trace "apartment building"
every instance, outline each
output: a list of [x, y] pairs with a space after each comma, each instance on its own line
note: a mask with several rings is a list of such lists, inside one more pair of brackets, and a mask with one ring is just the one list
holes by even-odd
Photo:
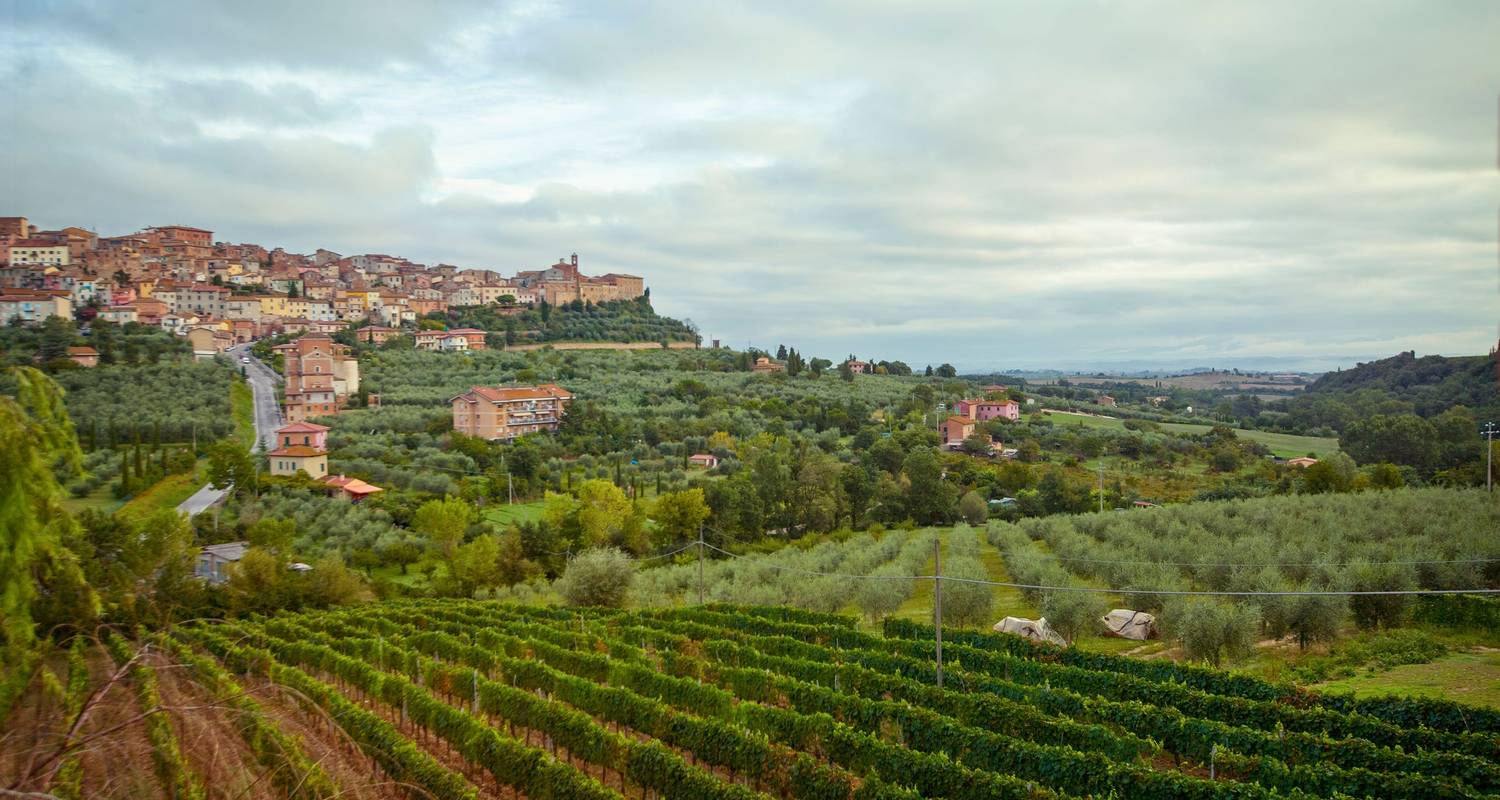
[[335, 342], [325, 333], [309, 333], [293, 341], [273, 348], [283, 356], [283, 372], [285, 379], [285, 418], [292, 423], [303, 422], [312, 417], [336, 414], [351, 394], [358, 392], [359, 376], [357, 360], [350, 356], [348, 347]]
[[71, 320], [73, 316], [73, 305], [69, 291], [42, 291], [8, 290], [0, 291], [0, 323], [8, 324], [13, 320], [19, 319], [22, 324], [38, 324], [49, 317], [56, 316]]
[[72, 263], [72, 256], [68, 244], [41, 239], [22, 239], [13, 242], [8, 249], [8, 260], [11, 265], [66, 266]]
[[451, 399], [454, 431], [489, 440], [510, 440], [520, 436], [541, 431], [555, 431], [559, 426], [567, 405], [573, 398], [572, 393], [554, 384], [544, 384], [537, 386], [491, 387], [476, 387]]

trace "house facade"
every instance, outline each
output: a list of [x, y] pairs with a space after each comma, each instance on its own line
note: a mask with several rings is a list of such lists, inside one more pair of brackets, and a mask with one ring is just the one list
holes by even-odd
[[957, 401], [954, 405], [954, 409], [959, 415], [981, 422], [1002, 418], [1014, 421], [1019, 420], [1020, 414], [1020, 404], [1013, 400], [986, 400], [966, 399]]
[[966, 416], [951, 415], [939, 423], [939, 430], [940, 436], [945, 445], [950, 446], [958, 445], [975, 432], [977, 423]]
[[279, 447], [268, 454], [271, 474], [277, 476], [294, 476], [300, 471], [314, 478], [327, 477], [327, 453], [324, 449], [301, 445]]
[[194, 577], [215, 584], [222, 584], [230, 578], [228, 566], [241, 560], [249, 546], [248, 541], [238, 541], [202, 547], [195, 563]]
[[302, 422], [312, 417], [336, 414], [349, 395], [358, 392], [359, 376], [357, 360], [350, 356], [348, 347], [335, 342], [325, 333], [309, 333], [291, 342], [273, 348], [282, 355], [285, 384], [285, 417], [290, 422]]

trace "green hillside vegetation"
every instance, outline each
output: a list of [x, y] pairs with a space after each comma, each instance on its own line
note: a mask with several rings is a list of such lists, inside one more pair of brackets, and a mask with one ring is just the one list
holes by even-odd
[[1424, 417], [1435, 416], [1454, 406], [1465, 406], [1483, 415], [1500, 414], [1500, 391], [1498, 387], [1495, 355], [1484, 356], [1451, 357], [1429, 355], [1418, 358], [1412, 350], [1385, 359], [1359, 364], [1353, 368], [1326, 373], [1306, 389], [1307, 397], [1328, 396], [1335, 399], [1373, 388], [1401, 403], [1410, 404], [1410, 411]]
[[599, 341], [604, 342], [692, 342], [697, 340], [697, 333], [690, 324], [655, 314], [648, 294], [640, 298], [599, 303], [578, 301], [554, 307], [544, 303], [536, 308], [494, 305], [463, 306], [429, 314], [423, 319], [453, 328], [470, 327], [493, 333], [494, 346], [539, 342]]

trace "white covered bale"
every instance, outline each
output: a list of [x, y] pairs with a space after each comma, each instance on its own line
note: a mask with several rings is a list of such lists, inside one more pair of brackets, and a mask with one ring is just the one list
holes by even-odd
[[1157, 638], [1156, 620], [1154, 615], [1144, 612], [1125, 609], [1114, 609], [1100, 619], [1109, 634], [1122, 638], [1141, 641]]
[[1037, 642], [1047, 642], [1063, 646], [1067, 645], [1066, 640], [1049, 626], [1045, 618], [1034, 620], [1016, 617], [1006, 617], [992, 627], [995, 632], [1016, 634]]

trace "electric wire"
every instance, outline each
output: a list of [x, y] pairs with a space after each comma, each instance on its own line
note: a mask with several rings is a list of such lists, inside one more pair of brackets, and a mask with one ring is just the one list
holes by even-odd
[[[1112, 595], [1132, 594], [1137, 595], [1178, 596], [1265, 597], [1335, 596], [1402, 596], [1468, 594], [1498, 594], [1500, 590], [1491, 588], [1463, 589], [1367, 590], [1308, 590], [1262, 591], [1123, 589], [1102, 587], [1058, 586], [996, 581], [935, 575], [861, 575], [805, 570], [766, 563], [759, 565], [768, 569], [812, 576], [860, 579], [938, 580], [1027, 590], [1076, 592]], [[750, 558], [705, 543], [706, 547], [737, 559]]]

